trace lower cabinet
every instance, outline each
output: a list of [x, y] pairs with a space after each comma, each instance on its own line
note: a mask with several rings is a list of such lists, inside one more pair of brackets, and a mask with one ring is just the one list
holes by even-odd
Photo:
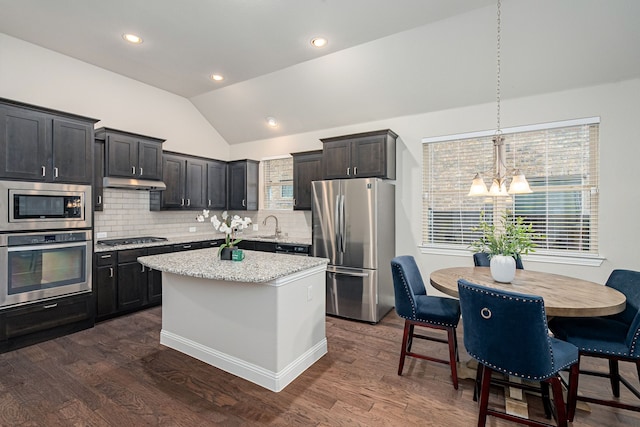
[[95, 311], [92, 303], [93, 299], [91, 292], [65, 297], [57, 298], [0, 311], [0, 352], [5, 352], [92, 327], [95, 320]]
[[161, 304], [162, 300], [162, 273], [144, 266], [137, 262], [137, 257], [220, 246], [225, 240], [211, 240], [213, 241], [198, 242], [104, 252], [96, 252], [94, 260], [94, 282], [93, 286], [95, 298], [96, 316], [97, 321], [105, 320], [123, 314]]

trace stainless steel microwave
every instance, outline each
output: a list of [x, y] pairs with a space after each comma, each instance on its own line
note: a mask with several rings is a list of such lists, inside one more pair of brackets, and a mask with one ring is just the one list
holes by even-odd
[[90, 228], [92, 224], [91, 205], [87, 205], [92, 201], [90, 185], [12, 181], [0, 181], [0, 229], [8, 231], [37, 230], [62, 229]]

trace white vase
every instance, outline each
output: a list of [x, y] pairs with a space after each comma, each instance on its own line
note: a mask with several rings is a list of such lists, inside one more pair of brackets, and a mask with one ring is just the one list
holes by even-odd
[[516, 266], [515, 259], [511, 256], [497, 255], [493, 255], [490, 260], [490, 268], [491, 274], [494, 280], [498, 282], [505, 283], [510, 283], [514, 279], [516, 270]]

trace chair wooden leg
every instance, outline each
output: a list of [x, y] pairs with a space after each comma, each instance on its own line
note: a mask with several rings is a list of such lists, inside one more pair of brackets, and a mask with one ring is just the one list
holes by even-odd
[[414, 333], [414, 329], [415, 325], [414, 324], [410, 324], [409, 328], [409, 332], [408, 337], [407, 346], [405, 347], [407, 352], [411, 352], [413, 341]]
[[479, 406], [478, 427], [485, 427], [488, 410], [488, 404], [491, 381], [492, 370], [484, 365], [482, 369], [483, 372], [481, 382], [480, 402]]
[[639, 380], [640, 380], [640, 360], [637, 360], [636, 363], [636, 367]]
[[398, 375], [402, 375], [403, 368], [406, 356], [407, 351], [407, 347], [410, 334], [413, 328], [413, 325], [410, 325], [409, 321], [405, 320], [405, 323], [403, 336], [401, 352], [398, 371]]
[[620, 396], [620, 378], [618, 362], [617, 360], [609, 359], [609, 363], [610, 379], [613, 396], [617, 398]]
[[451, 328], [447, 330], [448, 338], [449, 352], [449, 356], [451, 371], [453, 385], [456, 390], [458, 389], [457, 362], [456, 364], [457, 354], [457, 344], [456, 337], [455, 328]]
[[543, 381], [541, 384], [541, 396], [546, 419], [551, 419], [553, 410], [551, 405], [550, 398], [549, 387], [549, 383]]
[[474, 386], [474, 390], [473, 401], [477, 402], [479, 397], [480, 391], [481, 382], [483, 373], [483, 365], [479, 363], [477, 367], [476, 373], [476, 377]]
[[557, 415], [557, 427], [568, 427], [567, 414], [563, 396], [562, 384], [558, 375], [554, 377], [549, 378], [548, 382], [550, 383], [552, 388], [554, 401], [556, 409]]
[[580, 357], [577, 363], [571, 366], [570, 370], [568, 386], [567, 397], [567, 417], [568, 421], [573, 422], [575, 414], [577, 402], [577, 395], [578, 385], [579, 371]]

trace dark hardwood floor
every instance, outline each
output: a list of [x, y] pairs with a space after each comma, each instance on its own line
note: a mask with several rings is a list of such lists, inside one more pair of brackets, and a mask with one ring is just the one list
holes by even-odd
[[[375, 325], [327, 317], [328, 353], [280, 393], [274, 393], [168, 348], [159, 345], [162, 309], [158, 307], [101, 323], [91, 329], [0, 355], [0, 425], [5, 426], [226, 426], [272, 425], [283, 426], [471, 426], [476, 424], [477, 406], [473, 399], [473, 381], [461, 379], [459, 391], [451, 386], [449, 366], [408, 358], [403, 377], [396, 374], [403, 322], [391, 311], [379, 325]], [[593, 405], [590, 412], [578, 411], [573, 426], [640, 426], [640, 414]], [[605, 395], [609, 393], [608, 381], [586, 379], [580, 389]], [[528, 399], [531, 417], [542, 417], [543, 411], [540, 399], [531, 395]], [[439, 353], [446, 359], [446, 344], [416, 342], [413, 346], [428, 346], [431, 353]], [[496, 386], [491, 397], [491, 404], [501, 405], [502, 391]], [[633, 381], [637, 381], [635, 370], [622, 364], [621, 368]], [[513, 424], [489, 418], [488, 426], [505, 426]], [[461, 360], [468, 359], [461, 342]]]

